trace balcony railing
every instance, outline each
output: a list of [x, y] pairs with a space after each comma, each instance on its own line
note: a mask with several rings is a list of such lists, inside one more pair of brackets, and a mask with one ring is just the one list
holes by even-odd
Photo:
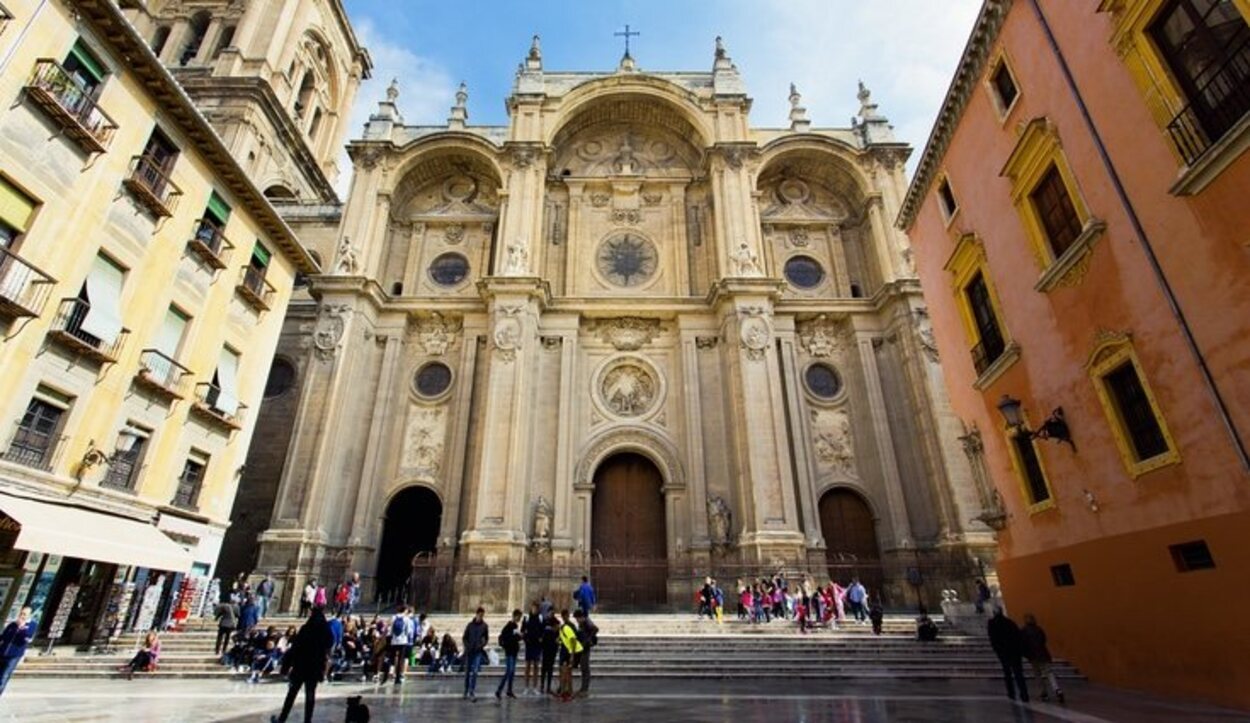
[[123, 184], [141, 205], [153, 215], [159, 218], [172, 216], [182, 192], [172, 181], [158, 162], [150, 156], [140, 155], [133, 158], [128, 176], [124, 179]]
[[37, 60], [30, 80], [25, 88], [26, 96], [52, 118], [62, 129], [66, 136], [78, 144], [83, 151], [90, 153], [103, 153], [106, 149], [118, 126], [101, 110], [92, 94], [81, 86], [78, 81], [55, 60], [45, 58]]
[[56, 282], [51, 276], [29, 263], [13, 252], [0, 245], [0, 316], [16, 317], [34, 317], [42, 313], [45, 304]]
[[1001, 357], [1005, 350], [1005, 345], [1001, 337], [994, 335], [987, 335], [983, 340], [972, 348], [971, 353], [976, 373], [980, 376]]
[[192, 237], [188, 242], [188, 249], [198, 257], [205, 264], [216, 270], [226, 269], [229, 253], [234, 247], [215, 224], [206, 219], [197, 221]]
[[1195, 98], [1177, 114], [1167, 127], [1168, 132], [1187, 165], [1192, 165], [1242, 119], [1250, 112], [1250, 32], [1221, 66], [1213, 70]]
[[192, 411], [211, 423], [233, 430], [240, 429], [242, 425], [242, 418], [247, 406], [240, 402], [234, 414], [230, 414], [218, 408], [218, 401], [221, 393], [220, 388], [210, 383], [205, 382], [195, 385], [195, 400], [192, 406]]
[[82, 325], [90, 309], [90, 303], [78, 298], [68, 298], [62, 300], [49, 332], [49, 338], [62, 344], [72, 351], [101, 363], [116, 363], [130, 330], [123, 328], [115, 340], [110, 343], [95, 336], [82, 329]]
[[184, 398], [184, 379], [193, 373], [170, 357], [155, 349], [144, 349], [141, 354], [139, 370], [134, 381], [155, 395], [170, 401]]
[[277, 289], [267, 280], [265, 271], [249, 265], [242, 268], [239, 281], [236, 290], [242, 298], [259, 311], [268, 311], [272, 306], [274, 297]]
[[42, 435], [34, 430], [22, 426], [20, 421], [15, 425], [15, 429], [4, 452], [0, 456], [4, 460], [42, 471], [51, 471], [62, 448], [66, 435]]

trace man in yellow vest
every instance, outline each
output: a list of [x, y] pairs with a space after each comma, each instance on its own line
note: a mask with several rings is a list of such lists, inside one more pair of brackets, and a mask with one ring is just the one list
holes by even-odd
[[580, 657], [584, 649], [582, 643], [578, 640], [577, 630], [570, 620], [570, 614], [568, 609], [562, 609], [561, 614], [562, 622], [560, 628], [559, 637], [561, 645], [560, 652], [560, 682], [558, 696], [561, 700], [571, 700], [573, 696], [572, 683], [572, 669], [580, 664]]

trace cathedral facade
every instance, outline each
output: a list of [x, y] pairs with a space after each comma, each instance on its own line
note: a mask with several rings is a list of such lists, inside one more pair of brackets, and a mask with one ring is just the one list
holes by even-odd
[[546, 593], [561, 601], [584, 573], [597, 581], [603, 609], [684, 607], [706, 574], [724, 581], [780, 571], [845, 582], [858, 575], [894, 606], [966, 587], [993, 560], [993, 533], [975, 518], [991, 495], [961, 449], [959, 421], [950, 413], [907, 238], [892, 225], [905, 190], [908, 153], [861, 86], [859, 114], [850, 128], [814, 128], [793, 88], [789, 128], [753, 128], [745, 85], [718, 39], [711, 72], [644, 72], [627, 54], [612, 72], [548, 72], [536, 38], [515, 79], [506, 127], [470, 125], [463, 86], [445, 126], [406, 126], [396, 107], [396, 85], [349, 148], [355, 175], [338, 234], [315, 251], [328, 262], [288, 317], [244, 479], [231, 534], [244, 541], [221, 570], [253, 570], [279, 579], [288, 605], [309, 578], [330, 582], [358, 570], [370, 596], [436, 608], [512, 608]]

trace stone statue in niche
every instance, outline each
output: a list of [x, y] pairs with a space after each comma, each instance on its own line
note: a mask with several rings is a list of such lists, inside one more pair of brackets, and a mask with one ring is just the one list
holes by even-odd
[[601, 386], [601, 395], [606, 406], [614, 413], [620, 416], [631, 417], [638, 416], [649, 410], [656, 396], [656, 381], [647, 370], [634, 364], [622, 364], [612, 369], [604, 376]]
[[358, 269], [357, 253], [349, 239], [345, 237], [340, 244], [338, 251], [338, 260], [337, 269], [338, 273], [348, 275], [354, 274]]
[[752, 251], [747, 243], [743, 240], [731, 258], [733, 262], [735, 275], [739, 277], [752, 277], [761, 276], [762, 272], [759, 263], [758, 256]]
[[504, 274], [510, 276], [522, 276], [528, 273], [529, 269], [529, 256], [524, 241], [516, 241], [509, 244], [507, 248], [507, 255], [504, 267]]
[[855, 477], [853, 441], [851, 435], [851, 426], [849, 416], [845, 410], [839, 409], [830, 411], [813, 410], [811, 414], [813, 425], [813, 444], [818, 460], [829, 467], [837, 474], [849, 477]]
[[723, 498], [719, 496], [711, 496], [707, 502], [708, 527], [710, 542], [715, 546], [727, 545], [731, 543], [732, 512]]
[[545, 549], [550, 547], [552, 508], [543, 495], [539, 497], [535, 504], [531, 541], [531, 547], [538, 549]]

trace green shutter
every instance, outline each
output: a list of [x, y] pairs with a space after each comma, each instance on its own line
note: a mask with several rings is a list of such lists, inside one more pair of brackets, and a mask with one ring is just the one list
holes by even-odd
[[211, 218], [215, 220], [223, 227], [227, 224], [231, 211], [230, 206], [214, 191], [210, 196], [206, 210], [206, 214]]
[[91, 75], [92, 75], [97, 83], [102, 82], [106, 72], [103, 66], [91, 53], [80, 39], [72, 48], [70, 52], [70, 57], [76, 59], [82, 68]]
[[260, 267], [267, 267], [271, 257], [271, 253], [259, 242], [255, 243], [253, 250], [252, 258], [257, 262]]
[[0, 177], [0, 221], [15, 229], [19, 233], [25, 232], [36, 205], [32, 200], [4, 179]]

